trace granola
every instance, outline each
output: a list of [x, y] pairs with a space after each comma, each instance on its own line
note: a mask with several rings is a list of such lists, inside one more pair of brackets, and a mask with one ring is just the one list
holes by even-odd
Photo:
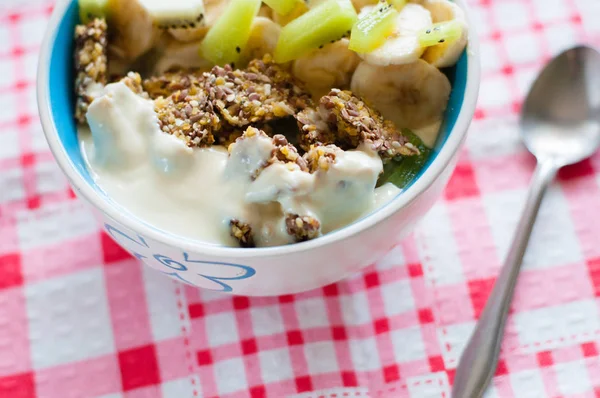
[[290, 103], [295, 109], [300, 110], [304, 109], [312, 105], [312, 100], [310, 95], [305, 89], [300, 81], [282, 67], [274, 62], [271, 56], [268, 54], [261, 59], [254, 59], [249, 63], [247, 68], [248, 72], [266, 76], [271, 82], [273, 88], [277, 91], [284, 92]]
[[303, 149], [309, 150], [311, 145], [326, 145], [334, 143], [343, 149], [355, 149], [362, 143], [370, 144], [385, 161], [399, 155], [406, 156], [418, 155], [420, 151], [405, 138], [396, 128], [392, 122], [386, 120], [375, 110], [351, 92], [333, 89], [329, 94], [321, 98], [319, 109], [308, 109], [298, 114], [297, 119], [301, 132], [299, 140]]
[[234, 126], [246, 126], [250, 124], [263, 123], [276, 119], [294, 115], [301, 107], [306, 106], [308, 95], [301, 90], [294, 82], [293, 78], [279, 66], [261, 61], [252, 61], [246, 70], [235, 69], [228, 65], [223, 67], [215, 66], [210, 73], [204, 73], [204, 86], [214, 106], [219, 112], [225, 121]]
[[[303, 171], [308, 171], [308, 166], [304, 158], [300, 155], [295, 147], [282, 135], [269, 136], [262, 130], [252, 127], [248, 127], [241, 136], [236, 139], [228, 148], [230, 156], [235, 153], [235, 157], [243, 159], [245, 163], [243, 167], [249, 172], [252, 180], [256, 179], [264, 169], [273, 164], [287, 164], [291, 167], [296, 167]], [[255, 158], [252, 162], [245, 161], [251, 156]]]
[[343, 151], [338, 147], [334, 145], [330, 144], [331, 145], [323, 145], [311, 146], [310, 150], [303, 156], [308, 165], [309, 170], [312, 174], [320, 170], [327, 171], [330, 167], [331, 164], [335, 163], [337, 153]]
[[329, 126], [316, 109], [309, 107], [296, 114], [296, 118], [300, 132], [298, 139], [299, 145], [304, 151], [309, 151], [312, 145], [324, 145], [333, 144], [336, 140], [336, 134]]
[[222, 127], [219, 131], [214, 133], [214, 136], [218, 145], [221, 145], [227, 148], [239, 138], [243, 136], [244, 130], [237, 128], [233, 128], [231, 125], [226, 127]]
[[[234, 142], [243, 135], [248, 126], [245, 127], [233, 126], [228, 123], [224, 120], [221, 120], [221, 129], [215, 132], [215, 138], [217, 143], [227, 148], [230, 144]], [[275, 133], [273, 127], [268, 124], [253, 124], [252, 128], [253, 127], [263, 132], [270, 137], [274, 137]]]
[[230, 222], [231, 236], [235, 238], [239, 242], [240, 246], [246, 248], [255, 247], [255, 245], [251, 226], [247, 223], [241, 221], [237, 219], [231, 219]]
[[272, 153], [272, 157], [269, 162], [269, 164], [278, 163], [286, 163], [295, 164], [303, 171], [308, 171], [308, 166], [306, 161], [303, 157], [299, 155], [298, 151], [295, 146], [288, 142], [285, 136], [279, 134], [274, 136], [272, 140], [275, 148], [274, 148]]
[[393, 122], [384, 119], [381, 141], [381, 146], [375, 148], [384, 160], [393, 158], [397, 156], [416, 156], [420, 155], [420, 150], [407, 139], [396, 127]]
[[88, 107], [94, 99], [94, 95], [93, 91], [103, 87], [107, 82], [107, 25], [105, 20], [97, 18], [85, 25], [77, 25], [75, 29], [75, 92], [76, 96], [75, 119], [82, 124], [86, 122], [86, 115]]
[[220, 119], [214, 110], [211, 102], [205, 92], [196, 86], [192, 86], [188, 89], [178, 90], [167, 98], [163, 97], [157, 98], [154, 102], [159, 122], [159, 126], [163, 132], [173, 135], [185, 141], [188, 146], [194, 147], [204, 147], [212, 145], [215, 141], [214, 132], [219, 130], [221, 127]]
[[133, 72], [129, 72], [125, 77], [120, 80], [122, 82], [128, 87], [135, 93], [145, 98], [148, 98], [148, 93], [144, 89], [142, 85], [142, 80], [141, 76], [137, 73]]
[[321, 97], [319, 111], [330, 126], [334, 126], [337, 132], [336, 139], [343, 147], [352, 148], [356, 148], [361, 142], [368, 141], [376, 141], [382, 134], [382, 125], [383, 121], [380, 115], [370, 108], [361, 100], [355, 96], [349, 91], [343, 91], [334, 89], [328, 95]]
[[319, 221], [313, 217], [309, 216], [301, 216], [297, 214], [287, 214], [285, 220], [286, 230], [289, 235], [293, 236], [296, 242], [300, 242], [310, 240], [318, 237], [321, 233], [321, 226]]
[[203, 74], [201, 72], [193, 70], [180, 70], [173, 72], [168, 72], [159, 76], [154, 76], [144, 80], [143, 83], [144, 90], [149, 94], [151, 98], [155, 99], [161, 96], [167, 97], [179, 90], [189, 90], [192, 86], [199, 88], [202, 86], [204, 78]]

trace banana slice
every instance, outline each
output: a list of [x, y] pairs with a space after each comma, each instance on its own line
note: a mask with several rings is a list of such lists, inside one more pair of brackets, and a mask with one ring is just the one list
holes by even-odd
[[204, 19], [204, 4], [203, 0], [171, 0], [167, 1], [161, 0], [138, 0], [144, 7], [151, 16], [156, 24], [162, 28], [182, 28], [193, 27], [199, 23]]
[[111, 53], [126, 61], [130, 61], [135, 59], [152, 48], [154, 44], [162, 34], [161, 30], [154, 25], [153, 19], [142, 4], [137, 0], [111, 0], [109, 3], [109, 28], [113, 38], [110, 42], [109, 46]]
[[262, 59], [267, 54], [273, 54], [277, 45], [277, 44], [282, 27], [270, 19], [262, 16], [258, 16], [253, 20], [250, 36], [247, 44], [242, 51], [242, 60], [246, 63], [254, 59]]
[[419, 59], [413, 63], [403, 65], [377, 66], [362, 62], [358, 66], [352, 79], [351, 88], [355, 94], [362, 97], [380, 111], [384, 117], [395, 123], [398, 128], [407, 128], [416, 129], [431, 125], [441, 120], [447, 105], [451, 89], [450, 83], [447, 77], [434, 66], [423, 60]]
[[[384, 66], [406, 64], [414, 62], [420, 58], [423, 54], [425, 49], [420, 44], [418, 38], [418, 34], [433, 24], [430, 12], [421, 5], [409, 3], [399, 12], [396, 18], [396, 27], [394, 31], [381, 46], [369, 53], [362, 53], [358, 55], [370, 64]], [[369, 12], [373, 7], [362, 7], [360, 18], [364, 13]]]
[[354, 72], [360, 61], [356, 53], [348, 49], [349, 40], [345, 38], [335, 42], [325, 45], [323, 48], [315, 50], [293, 62], [292, 73], [296, 78], [304, 83], [315, 99], [318, 99], [325, 95], [333, 88], [345, 89], [349, 86]]
[[158, 58], [154, 63], [151, 75], [158, 76], [170, 71], [181, 68], [186, 69], [193, 69], [205, 71], [210, 71], [213, 65], [211, 62], [201, 57], [198, 50], [199, 44], [198, 42], [181, 43], [172, 38], [162, 45], [162, 50]]
[[168, 29], [168, 31], [172, 37], [181, 42], [187, 43], [200, 40], [205, 36], [208, 29], [204, 26], [193, 28], [182, 28]]
[[457, 40], [450, 41], [436, 45], [427, 49], [423, 55], [423, 59], [435, 66], [439, 68], [454, 66], [462, 54], [468, 40], [468, 26], [464, 11], [456, 4], [448, 0], [422, 0], [421, 3], [431, 14], [434, 23], [445, 22], [455, 20], [461, 22], [463, 27], [461, 37]]
[[207, 26], [212, 26], [224, 11], [230, 1], [231, 0], [204, 0], [205, 14], [205, 22]]
[[205, 13], [203, 0], [171, 0], [167, 1], [161, 0], [135, 0], [141, 3], [158, 27], [169, 32], [174, 37], [180, 41], [191, 41], [200, 39], [205, 34], [204, 23], [204, 13]]
[[422, 141], [427, 147], [432, 148], [435, 144], [436, 140], [442, 124], [441, 119], [429, 125], [419, 128], [414, 129], [412, 130]]

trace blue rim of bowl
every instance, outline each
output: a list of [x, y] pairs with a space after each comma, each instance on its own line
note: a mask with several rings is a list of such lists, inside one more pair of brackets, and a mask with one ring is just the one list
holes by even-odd
[[[77, 138], [75, 121], [72, 116], [74, 104], [72, 59], [74, 44], [72, 39], [75, 26], [78, 20], [77, 0], [66, 0], [56, 5], [42, 48], [38, 70], [38, 103], [44, 131], [54, 156], [76, 190], [109, 217], [118, 221], [135, 232], [167, 244], [201, 253], [232, 257], [271, 256], [309, 250], [355, 234], [370, 228], [389, 215], [406, 206], [427, 189], [449, 163], [454, 152], [458, 150], [464, 138], [475, 109], [479, 86], [478, 42], [473, 27], [473, 23], [466, 9], [470, 31], [469, 44], [456, 66], [444, 71], [452, 83], [452, 91], [441, 131], [445, 132], [438, 140], [426, 165], [412, 183], [387, 204], [350, 224], [315, 240], [286, 246], [246, 249], [226, 247], [206, 243], [179, 236], [159, 229], [139, 219], [110, 199], [94, 182], [85, 165]], [[462, 0], [455, 1], [465, 8]]]

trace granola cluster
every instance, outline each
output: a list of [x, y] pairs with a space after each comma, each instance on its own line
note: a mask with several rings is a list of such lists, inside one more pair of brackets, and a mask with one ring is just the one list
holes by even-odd
[[291, 75], [275, 64], [267, 57], [263, 60], [253, 60], [245, 70], [235, 69], [228, 65], [223, 67], [215, 66], [210, 73], [204, 73], [204, 89], [208, 94], [214, 106], [226, 122], [233, 126], [246, 126], [252, 124], [265, 123], [275, 119], [292, 116], [300, 110], [308, 106], [310, 100], [308, 94], [297, 85]]
[[253, 60], [245, 70], [235, 69], [228, 65], [222, 67], [216, 66], [209, 72], [202, 73], [192, 70], [180, 70], [149, 78], [143, 81], [143, 89], [155, 102], [162, 130], [183, 139], [191, 146], [208, 146], [216, 142], [221, 145], [229, 145], [242, 135], [245, 127], [252, 125], [268, 129], [267, 123], [273, 120], [291, 116], [310, 105], [310, 99], [307, 93], [297, 85], [291, 75], [273, 62], [267, 55], [263, 60]]
[[319, 221], [313, 217], [309, 216], [301, 216], [297, 214], [287, 214], [285, 221], [286, 229], [287, 233], [295, 238], [296, 242], [300, 242], [310, 240], [318, 237], [321, 233]]
[[190, 146], [204, 147], [212, 145], [215, 141], [214, 132], [221, 129], [221, 121], [214, 111], [212, 103], [206, 93], [197, 86], [192, 85], [189, 89], [178, 90], [166, 98], [161, 96], [155, 100], [155, 110], [157, 113], [160, 129], [164, 132], [175, 136], [183, 140]]
[[337, 154], [342, 151], [340, 148], [332, 144], [327, 145], [316, 145], [311, 146], [310, 150], [303, 156], [308, 165], [309, 170], [312, 174], [320, 170], [325, 171], [329, 170], [330, 166], [335, 163]]
[[179, 70], [174, 72], [168, 72], [160, 76], [153, 76], [143, 81], [143, 87], [152, 99], [156, 99], [160, 97], [168, 97], [176, 91], [187, 90], [191, 89], [193, 87], [200, 88], [203, 83], [204, 78], [203, 74], [193, 70]]
[[327, 145], [327, 144], [336, 142], [336, 136], [335, 131], [330, 128], [317, 109], [310, 107], [303, 110], [296, 115], [296, 119], [300, 130], [299, 139], [299, 145], [303, 150], [308, 151], [314, 145]]
[[219, 145], [223, 146], [227, 148], [239, 138], [243, 136], [244, 130], [242, 129], [236, 128], [232, 126], [228, 126], [227, 128], [222, 128], [219, 132], [217, 136], [215, 136], [216, 142]]
[[289, 104], [294, 107], [298, 111], [312, 105], [312, 100], [310, 95], [301, 85], [295, 77], [282, 67], [274, 62], [271, 56], [268, 54], [261, 59], [252, 60], [246, 69], [251, 73], [255, 73], [262, 76], [262, 80], [268, 79], [275, 91], [284, 93], [287, 96]]
[[298, 166], [302, 171], [308, 171], [308, 166], [306, 161], [298, 152], [295, 146], [289, 143], [285, 136], [278, 134], [273, 137], [273, 141], [274, 147], [271, 158], [268, 164], [279, 163], [285, 163], [294, 164]]
[[231, 236], [235, 238], [239, 243], [241, 247], [246, 247], [246, 248], [255, 246], [254, 239], [252, 233], [252, 229], [250, 225], [237, 219], [231, 219], [230, 222]]
[[75, 119], [80, 123], [85, 123], [87, 110], [94, 98], [93, 91], [99, 87], [103, 87], [107, 82], [107, 25], [105, 20], [96, 18], [86, 25], [77, 25], [75, 31], [75, 92], [76, 96]]
[[[306, 161], [298, 152], [295, 146], [289, 143], [285, 136], [278, 134], [272, 137], [266, 134], [263, 130], [250, 126], [244, 132], [244, 133], [228, 146], [228, 151], [230, 156], [234, 156], [243, 163], [252, 180], [256, 179], [264, 169], [274, 164], [287, 164], [292, 168], [296, 168], [303, 171], [308, 171], [308, 166]], [[261, 157], [256, 158], [258, 155], [256, 148], [261, 147]], [[252, 157], [256, 157], [251, 161], [247, 161]]]
[[352, 92], [334, 89], [327, 95], [322, 97], [318, 109], [307, 109], [299, 113], [296, 117], [301, 131], [300, 142], [303, 149], [308, 150], [314, 145], [322, 145], [335, 144], [344, 149], [353, 149], [364, 143], [371, 145], [373, 149], [377, 151], [383, 159], [389, 159], [399, 155], [406, 156], [419, 155], [419, 150], [403, 136], [390, 121], [384, 120], [380, 113], [369, 106], [361, 99], [355, 96]]
[[142, 80], [141, 76], [137, 73], [133, 72], [129, 72], [125, 77], [120, 80], [122, 82], [136, 94], [148, 98], [148, 94], [144, 90], [142, 84]]

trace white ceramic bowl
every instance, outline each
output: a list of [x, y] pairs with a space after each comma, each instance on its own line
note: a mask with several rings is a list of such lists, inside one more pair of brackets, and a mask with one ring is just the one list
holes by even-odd
[[[110, 200], [94, 183], [86, 169], [78, 147], [73, 112], [72, 73], [73, 30], [78, 19], [77, 0], [68, 0], [57, 3], [42, 47], [38, 72], [38, 102], [44, 131], [53, 154], [78, 196], [90, 203], [102, 217], [106, 231], [123, 247], [151, 267], [172, 277], [194, 286], [242, 295], [257, 296], [291, 294], [316, 288], [335, 282], [378, 260], [388, 252], [391, 247], [408, 234], [439, 197], [454, 169], [459, 152], [474, 112], [478, 93], [480, 76], [478, 42], [468, 13], [471, 34], [468, 48], [456, 67], [448, 74], [454, 86], [445, 122], [436, 147], [428, 165], [411, 185], [390, 203], [366, 217], [346, 227], [311, 241], [280, 247], [246, 249], [215, 246], [173, 235], [158, 229], [133, 216]], [[465, 0], [455, 0], [461, 7], [465, 8]]]

